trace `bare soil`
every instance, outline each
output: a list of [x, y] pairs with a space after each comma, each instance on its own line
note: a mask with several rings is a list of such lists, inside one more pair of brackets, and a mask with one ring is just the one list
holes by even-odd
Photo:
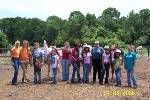
[[[27, 84], [25, 84], [21, 83], [22, 73], [21, 67], [19, 71], [19, 75], [18, 79], [19, 85], [13, 86], [11, 85], [11, 81], [13, 74], [13, 67], [10, 65], [4, 65], [0, 64], [0, 100], [150, 100], [150, 59], [149, 61], [145, 58], [143, 57], [137, 61], [135, 72], [137, 78], [138, 84], [138, 88], [136, 89], [131, 88], [127, 87], [126, 72], [123, 68], [122, 73], [122, 87], [114, 87], [115, 83], [111, 82], [110, 83], [109, 85], [99, 85], [98, 83], [94, 84], [91, 83], [87, 84], [66, 84], [66, 82], [61, 82], [60, 80], [57, 85], [52, 85], [47, 77], [47, 67], [43, 67], [42, 70], [42, 80], [43, 78], [42, 84], [36, 85], [31, 82]], [[29, 76], [31, 81], [33, 81], [33, 67], [29, 67]], [[61, 79], [61, 71], [59, 75], [59, 80]], [[73, 71], [70, 71], [70, 77], [72, 72]], [[91, 76], [92, 78], [92, 73]]]

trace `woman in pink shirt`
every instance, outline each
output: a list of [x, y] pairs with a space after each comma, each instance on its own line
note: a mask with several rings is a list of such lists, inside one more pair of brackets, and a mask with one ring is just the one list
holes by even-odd
[[91, 69], [92, 65], [92, 60], [91, 62], [92, 59], [91, 58], [92, 56], [90, 51], [90, 47], [87, 45], [84, 46], [83, 57], [83, 83], [89, 83], [89, 73]]
[[[105, 84], [108, 84], [109, 72], [110, 64], [111, 60], [111, 56], [109, 48], [109, 46], [106, 46], [104, 47], [105, 51], [103, 54], [103, 60], [104, 66], [103, 64], [104, 69], [102, 75], [103, 73], [102, 78], [104, 78], [105, 73], [106, 73], [105, 82]], [[102, 80], [103, 80], [103, 79], [102, 79]]]

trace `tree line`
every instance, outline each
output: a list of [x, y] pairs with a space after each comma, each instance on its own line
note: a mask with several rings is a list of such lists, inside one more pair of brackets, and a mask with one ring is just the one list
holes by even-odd
[[85, 15], [82, 12], [78, 11], [74, 11], [70, 13], [69, 18], [64, 20], [60, 18], [57, 16], [49, 16], [46, 21], [36, 18], [23, 18], [19, 17], [11, 18], [6, 18], [0, 19], [0, 43], [1, 41], [0, 47], [6, 47], [9, 43], [11, 44], [15, 42], [13, 41], [20, 40], [28, 40], [31, 44], [31, 45], [36, 41], [43, 43], [43, 40], [47, 40], [48, 44], [53, 45], [61, 46], [66, 41], [70, 42], [72, 44], [79, 42], [91, 44], [95, 42], [93, 41], [99, 40], [101, 44], [116, 44], [123, 45], [127, 44], [144, 45], [149, 45], [150, 43], [150, 10], [148, 9], [143, 9], [141, 10], [137, 13], [133, 11], [129, 12], [130, 13], [126, 16], [120, 16], [120, 12], [115, 8], [113, 8], [109, 7], [102, 12], [101, 16], [96, 17], [95, 14], [91, 14], [89, 13]]

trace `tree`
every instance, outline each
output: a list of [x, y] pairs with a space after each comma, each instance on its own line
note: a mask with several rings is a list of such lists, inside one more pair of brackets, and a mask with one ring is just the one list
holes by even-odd
[[2, 48], [7, 46], [8, 44], [8, 39], [5, 33], [1, 32], [0, 33], [0, 47]]

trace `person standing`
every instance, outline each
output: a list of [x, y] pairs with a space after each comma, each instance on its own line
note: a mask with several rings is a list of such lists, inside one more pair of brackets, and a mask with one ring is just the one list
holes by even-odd
[[50, 61], [48, 62], [52, 67], [53, 75], [53, 77], [52, 82], [53, 80], [52, 84], [57, 84], [57, 73], [59, 70], [59, 66], [60, 62], [58, 53], [57, 49], [53, 47], [51, 53], [51, 55], [49, 55]]
[[102, 56], [104, 52], [104, 49], [103, 48], [99, 46], [99, 41], [96, 41], [95, 43], [95, 47], [92, 48], [92, 52], [90, 53], [92, 53], [92, 57], [93, 71], [93, 83], [97, 82], [96, 81], [96, 77], [98, 71], [99, 84], [100, 82], [101, 86], [103, 84], [102, 81], [102, 73], [103, 67]]
[[69, 42], [65, 42], [64, 47], [63, 49], [62, 47], [62, 63], [61, 61], [62, 67], [62, 81], [69, 81], [69, 73], [70, 61], [71, 63], [70, 59], [71, 55], [71, 51], [70, 47]]
[[137, 88], [137, 83], [134, 73], [135, 66], [136, 60], [136, 53], [134, 52], [132, 52], [132, 48], [130, 45], [128, 48], [128, 54], [127, 52], [124, 56], [124, 62], [125, 68], [127, 72], [127, 78], [128, 86], [131, 87], [132, 86], [131, 83], [131, 79], [133, 83], [133, 87], [136, 88]]
[[11, 50], [11, 55], [12, 67], [13, 65], [15, 72], [14, 70], [14, 75], [12, 81], [12, 85], [17, 85], [18, 84], [17, 81], [18, 74], [19, 68], [19, 61], [20, 47], [20, 41], [17, 40], [15, 43], [15, 45]]
[[92, 56], [90, 51], [90, 47], [87, 45], [84, 46], [83, 57], [83, 83], [89, 83], [89, 74], [91, 70], [92, 64]]
[[73, 69], [71, 82], [74, 83], [75, 79], [75, 74], [77, 71], [78, 83], [81, 83], [80, 70], [80, 65], [79, 52], [79, 48], [77, 44], [75, 44], [73, 50], [72, 48], [72, 52], [71, 56]]
[[108, 84], [109, 72], [110, 67], [111, 57], [109, 46], [106, 46], [104, 47], [105, 51], [103, 54], [103, 60], [104, 66], [104, 70], [102, 78], [104, 78], [105, 73], [106, 73], [105, 82], [105, 84]]
[[122, 78], [121, 74], [122, 76], [121, 71], [123, 63], [123, 58], [122, 57], [121, 50], [117, 49], [116, 50], [115, 53], [116, 51], [115, 61], [114, 70], [115, 68], [116, 81], [116, 85], [114, 86], [121, 86], [121, 76]]
[[111, 67], [111, 77], [112, 75], [111, 79], [113, 82], [114, 78], [114, 67], [115, 55], [115, 47], [116, 46], [112, 45], [110, 50], [111, 58], [111, 65], [110, 63]]
[[29, 66], [29, 63], [31, 66], [32, 62], [32, 57], [31, 52], [29, 46], [29, 44], [27, 40], [25, 40], [24, 39], [23, 44], [20, 50], [19, 61], [20, 59], [21, 67], [23, 72], [22, 83], [26, 83], [30, 82], [30, 81], [27, 76], [28, 73], [27, 70]]
[[34, 71], [34, 83], [36, 84], [38, 84], [36, 83], [41, 84], [41, 68], [44, 62], [44, 55], [42, 53], [41, 49], [39, 47], [39, 43], [37, 42], [34, 43], [34, 48], [32, 52], [33, 61]]

